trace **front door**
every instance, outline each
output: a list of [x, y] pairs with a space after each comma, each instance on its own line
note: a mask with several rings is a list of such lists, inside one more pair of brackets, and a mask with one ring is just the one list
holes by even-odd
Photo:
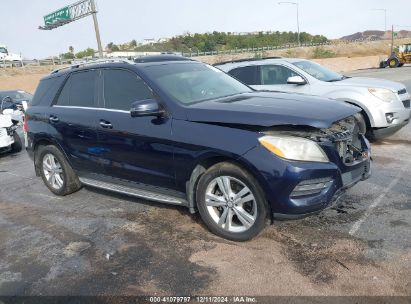
[[302, 76], [288, 67], [281, 65], [261, 65], [260, 68], [261, 81], [259, 85], [253, 85], [252, 87], [258, 90], [272, 90], [284, 92], [295, 93], [310, 94], [311, 90], [309, 84], [302, 85], [288, 84], [287, 81], [289, 77], [298, 76]]
[[175, 189], [175, 177], [173, 159], [174, 146], [171, 140], [171, 118], [141, 117], [131, 117], [130, 112], [131, 104], [135, 101], [154, 98], [152, 91], [139, 76], [132, 71], [124, 69], [102, 69], [102, 97], [104, 109], [99, 110], [98, 117], [99, 122], [98, 135], [100, 144], [103, 148], [105, 174], [119, 179], [167, 188]]

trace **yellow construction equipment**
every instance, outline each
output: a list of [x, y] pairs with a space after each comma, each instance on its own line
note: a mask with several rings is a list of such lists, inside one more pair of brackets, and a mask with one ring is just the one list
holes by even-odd
[[409, 44], [404, 44], [399, 46], [398, 48], [398, 52], [392, 52], [391, 56], [388, 58], [380, 62], [380, 68], [390, 67], [391, 68], [401, 67], [405, 64], [411, 64], [411, 43]]

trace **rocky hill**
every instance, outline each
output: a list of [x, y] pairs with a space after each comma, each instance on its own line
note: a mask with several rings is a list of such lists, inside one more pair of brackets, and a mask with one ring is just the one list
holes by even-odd
[[[355, 34], [345, 36], [340, 38], [340, 40], [377, 40], [390, 39], [391, 37], [391, 31], [385, 31], [387, 32], [375, 30], [366, 30], [368, 31], [353, 33]], [[399, 30], [401, 31], [396, 31], [397, 35], [395, 38], [397, 39], [406, 38], [411, 38], [411, 31], [403, 30]]]

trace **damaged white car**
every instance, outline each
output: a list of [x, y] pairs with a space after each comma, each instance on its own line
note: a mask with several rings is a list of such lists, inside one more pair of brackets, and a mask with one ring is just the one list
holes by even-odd
[[23, 123], [24, 118], [24, 114], [22, 110], [18, 110], [6, 109], [2, 110], [0, 109], [0, 153], [10, 152], [10, 151], [15, 153], [22, 151], [22, 142], [17, 130]]

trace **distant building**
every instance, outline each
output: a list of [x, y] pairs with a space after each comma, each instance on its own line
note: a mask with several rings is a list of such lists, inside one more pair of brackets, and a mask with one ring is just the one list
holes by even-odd
[[152, 45], [157, 42], [156, 41], [154, 38], [147, 38], [149, 39], [144, 39], [142, 43], [142, 45]]

